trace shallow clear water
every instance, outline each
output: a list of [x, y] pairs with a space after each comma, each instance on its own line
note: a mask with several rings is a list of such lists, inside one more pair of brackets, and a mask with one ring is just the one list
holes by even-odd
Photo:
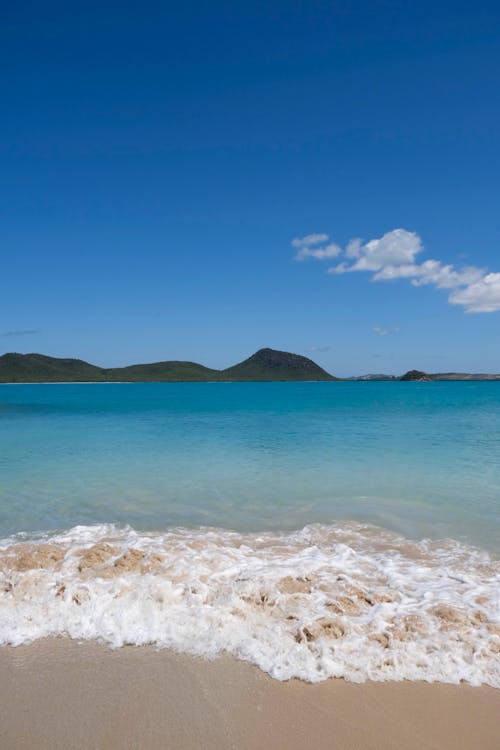
[[111, 522], [148, 530], [204, 525], [247, 531], [296, 529], [313, 522], [331, 523], [348, 519], [371, 522], [411, 537], [450, 537], [472, 543], [496, 553], [500, 550], [500, 384], [496, 383], [236, 383], [0, 385], [0, 536], [17, 532], [63, 529], [79, 524]]

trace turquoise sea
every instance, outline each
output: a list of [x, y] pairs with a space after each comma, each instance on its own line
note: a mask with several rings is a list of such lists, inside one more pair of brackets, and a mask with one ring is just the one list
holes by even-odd
[[224, 383], [0, 385], [0, 644], [17, 645], [50, 636], [97, 639], [115, 646], [151, 644], [210, 658], [224, 652], [253, 663], [277, 679], [422, 680], [500, 685], [500, 382], [333, 382], [329, 383]]
[[74, 525], [107, 522], [130, 524], [141, 530], [162, 529], [172, 525], [207, 525], [240, 530], [291, 530], [313, 522], [329, 523], [345, 519], [373, 522], [413, 538], [450, 536], [500, 552], [500, 383], [479, 382], [397, 383], [387, 382], [358, 382], [350, 383], [235, 383], [0, 385], [0, 534], [64, 529]]

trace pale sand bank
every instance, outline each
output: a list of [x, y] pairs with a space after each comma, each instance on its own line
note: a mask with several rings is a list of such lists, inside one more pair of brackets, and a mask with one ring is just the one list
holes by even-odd
[[65, 639], [54, 639], [16, 648], [0, 647], [0, 747], [4, 750], [106, 750], [110, 749], [235, 750], [297, 750], [301, 748], [353, 750], [497, 750], [500, 746], [500, 691], [492, 688], [404, 682], [355, 684], [333, 679], [315, 685], [297, 681], [277, 682], [253, 666], [226, 657], [209, 662], [148, 647], [127, 647], [113, 651], [94, 643], [79, 644]]

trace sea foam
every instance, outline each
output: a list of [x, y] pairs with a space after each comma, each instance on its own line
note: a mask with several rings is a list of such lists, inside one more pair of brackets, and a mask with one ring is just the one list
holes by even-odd
[[428, 541], [412, 542], [387, 531], [361, 524], [311, 525], [293, 534], [243, 534], [217, 529], [178, 529], [148, 534], [111, 525], [79, 526], [63, 533], [35, 538], [13, 537], [0, 541], [0, 644], [20, 645], [47, 636], [65, 635], [75, 639], [98, 639], [116, 647], [126, 644], [152, 644], [210, 658], [224, 652], [253, 663], [280, 681], [295, 677], [314, 682], [337, 676], [353, 681], [405, 679], [492, 685], [500, 688], [500, 564], [484, 552], [453, 541]]

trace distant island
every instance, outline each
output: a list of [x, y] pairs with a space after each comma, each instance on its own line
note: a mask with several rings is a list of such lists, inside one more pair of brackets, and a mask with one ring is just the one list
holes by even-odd
[[500, 375], [456, 373], [446, 373], [428, 374], [419, 370], [411, 370], [401, 376], [378, 374], [347, 378], [339, 378], [330, 374], [309, 358], [297, 354], [264, 348], [243, 361], [223, 370], [211, 369], [195, 362], [177, 361], [165, 361], [147, 364], [138, 364], [116, 368], [103, 368], [78, 359], [58, 358], [36, 353], [29, 354], [7, 353], [0, 357], [0, 383], [101, 382], [217, 382], [302, 381], [412, 381], [422, 382], [441, 380], [500, 380]]
[[425, 382], [434, 381], [493, 381], [500, 380], [500, 374], [474, 373], [456, 373], [454, 372], [429, 374], [418, 370], [410, 370], [398, 379], [401, 381]]

